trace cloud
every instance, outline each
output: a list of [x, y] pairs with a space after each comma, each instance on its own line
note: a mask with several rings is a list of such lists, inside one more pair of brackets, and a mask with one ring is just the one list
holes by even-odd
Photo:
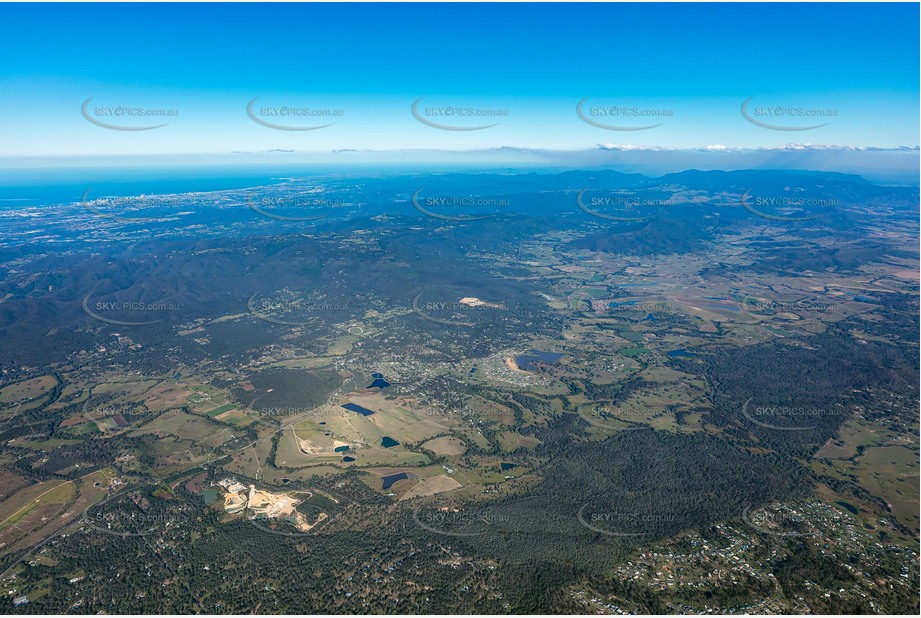
[[889, 148], [884, 147], [849, 145], [794, 143], [779, 146], [745, 147], [731, 147], [719, 144], [681, 149], [658, 146], [643, 146], [639, 145], [602, 143], [597, 145], [597, 150], [621, 152], [669, 152], [694, 151], [735, 153], [746, 152], [802, 152], [806, 151], [827, 152], [831, 151], [854, 152], [916, 152], [920, 150], [919, 146], [902, 146]]

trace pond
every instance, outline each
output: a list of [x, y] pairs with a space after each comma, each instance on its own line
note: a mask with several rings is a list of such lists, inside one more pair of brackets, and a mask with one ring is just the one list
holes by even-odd
[[854, 506], [846, 502], [838, 501], [837, 504], [841, 506], [854, 515], [858, 515], [859, 513], [858, 509]]
[[369, 416], [374, 414], [374, 411], [359, 405], [352, 403], [348, 403], [341, 406], [341, 407], [349, 411], [356, 412], [364, 416]]
[[379, 373], [372, 373], [373, 382], [366, 388], [388, 388], [391, 384], [384, 379], [383, 374]]
[[400, 473], [389, 475], [382, 478], [382, 490], [386, 490], [392, 487], [396, 483], [402, 480], [405, 480], [409, 478], [408, 474], [405, 472], [400, 472]]

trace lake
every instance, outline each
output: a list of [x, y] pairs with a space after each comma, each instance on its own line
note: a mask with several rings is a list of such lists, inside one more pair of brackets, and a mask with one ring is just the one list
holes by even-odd
[[516, 358], [516, 363], [521, 370], [528, 371], [535, 371], [536, 367], [532, 364], [539, 361], [551, 363], [557, 361], [565, 355], [562, 353], [544, 352], [539, 350], [531, 349], [527, 353]]
[[373, 382], [366, 388], [385, 388], [390, 386], [390, 383], [386, 381], [381, 373], [372, 373]]
[[347, 403], [342, 405], [341, 407], [349, 411], [356, 412], [364, 416], [369, 416], [375, 413], [374, 411], [359, 405], [351, 403]]
[[400, 473], [389, 475], [382, 478], [382, 490], [386, 490], [392, 487], [396, 483], [402, 480], [405, 480], [409, 478], [408, 474], [405, 472], [400, 472]]

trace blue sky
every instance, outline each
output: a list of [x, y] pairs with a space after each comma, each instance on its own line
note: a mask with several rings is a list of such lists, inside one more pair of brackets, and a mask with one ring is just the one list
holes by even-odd
[[[0, 5], [0, 157], [231, 152], [427, 149], [456, 150], [504, 147], [576, 150], [607, 144], [684, 148], [718, 145], [753, 148], [802, 143], [893, 147], [919, 144], [919, 7], [915, 4], [563, 4], [302, 5], [278, 4], [54, 5], [4, 5]], [[280, 131], [257, 124], [246, 115], [246, 104], [257, 96], [261, 106], [342, 110], [332, 118], [266, 119], [297, 126], [333, 125], [313, 131]], [[823, 111], [821, 120], [788, 115], [758, 117], [782, 127], [825, 126], [807, 131], [775, 131], [745, 121], [740, 104], [751, 97], [749, 112], [782, 107]], [[594, 116], [600, 122], [622, 128], [662, 124], [642, 131], [615, 131], [592, 126], [576, 116], [576, 103], [587, 97], [583, 112], [611, 107], [650, 110], [658, 117]], [[96, 108], [117, 106], [172, 109], [177, 115], [152, 121], [99, 116]], [[503, 115], [488, 119], [427, 116], [426, 111], [445, 107], [473, 108]], [[478, 131], [445, 131], [425, 125], [410, 114], [411, 104], [422, 96], [422, 116], [458, 128], [498, 123]], [[119, 131], [98, 127], [81, 116], [81, 105], [91, 96], [90, 116], [122, 126], [167, 125], [149, 131]]]

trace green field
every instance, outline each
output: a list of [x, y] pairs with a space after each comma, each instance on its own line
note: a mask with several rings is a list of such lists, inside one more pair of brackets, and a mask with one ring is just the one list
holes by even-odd
[[224, 404], [207, 412], [206, 415], [213, 418], [231, 410], [237, 407], [233, 404]]

